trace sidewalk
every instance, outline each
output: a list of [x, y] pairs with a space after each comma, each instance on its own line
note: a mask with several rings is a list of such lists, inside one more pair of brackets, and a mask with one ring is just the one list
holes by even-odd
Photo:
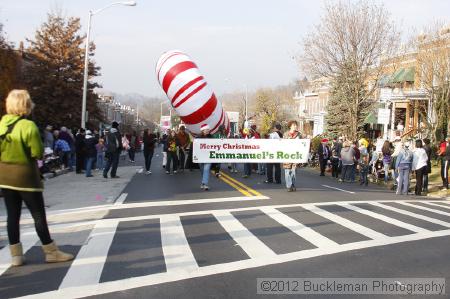
[[[124, 188], [132, 178], [139, 166], [126, 166], [118, 168], [119, 179], [104, 179], [101, 172], [94, 171], [94, 177], [87, 178], [82, 174], [77, 174], [70, 172], [45, 181], [44, 200], [45, 198], [46, 211], [50, 211], [80, 208], [97, 206], [112, 203], [120, 194]], [[0, 216], [6, 216], [4, 201], [0, 199]]]

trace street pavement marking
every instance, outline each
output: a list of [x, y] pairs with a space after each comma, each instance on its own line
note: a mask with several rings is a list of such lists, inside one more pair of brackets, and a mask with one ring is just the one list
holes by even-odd
[[[11, 265], [11, 257], [10, 253], [9, 246], [5, 246], [4, 248], [0, 250], [0, 277]], [[25, 253], [35, 245], [38, 241], [38, 237], [36, 233], [32, 234], [22, 235], [21, 238], [22, 246], [24, 255]]]
[[247, 196], [247, 197], [251, 197], [252, 195], [251, 193], [237, 185], [230, 180], [226, 178], [226, 177], [222, 175], [219, 179], [230, 185], [232, 187], [239, 191], [241, 193]]
[[115, 206], [120, 205], [122, 205], [126, 199], [128, 195], [128, 193], [122, 193], [116, 200], [114, 204]]
[[118, 210], [134, 208], [149, 207], [154, 207], [175, 206], [181, 205], [204, 204], [212, 203], [231, 202], [240, 201], [259, 200], [268, 199], [270, 198], [265, 196], [261, 196], [255, 197], [257, 196], [245, 197], [241, 196], [239, 197], [217, 198], [198, 199], [186, 200], [162, 201], [133, 203], [112, 207], [108, 209], [113, 210]]
[[398, 202], [402, 205], [403, 205], [419, 209], [431, 212], [442, 215], [449, 216], [450, 216], [450, 213], [438, 210], [425, 207], [424, 206], [416, 205], [404, 202]]
[[230, 180], [236, 184], [241, 186], [242, 187], [247, 190], [255, 196], [261, 196], [263, 195], [259, 192], [250, 187], [243, 183], [235, 179], [229, 175], [224, 172], [220, 172], [222, 173], [220, 174], [229, 180]]
[[312, 212], [343, 226], [347, 228], [365, 236], [372, 239], [379, 239], [388, 238], [388, 236], [373, 230], [369, 228], [354, 222], [332, 213], [322, 209], [317, 206], [313, 204], [303, 204], [302, 207]]
[[64, 278], [59, 288], [62, 289], [71, 287], [75, 287], [98, 284], [104, 265], [106, 261], [108, 252], [113, 240], [119, 221], [115, 220], [106, 220], [96, 224], [87, 241], [88, 243], [82, 247]]
[[287, 215], [272, 207], [268, 206], [260, 208], [263, 212], [282, 225], [286, 227], [299, 236], [304, 239], [310, 242], [314, 245], [319, 248], [326, 248], [330, 247], [339, 246], [339, 244], [332, 240], [318, 233], [312, 229], [300, 223]]
[[253, 259], [264, 259], [271, 258], [277, 255], [267, 246], [253, 234], [237, 219], [228, 211], [217, 211], [213, 213], [213, 214], [221, 225], [241, 248], [245, 251], [248, 256]]
[[[386, 209], [391, 210], [395, 212], [413, 217], [430, 222], [436, 224], [446, 227], [450, 227], [450, 223], [449, 223], [433, 218], [419, 214], [396, 208], [379, 202], [368, 202], [369, 204], [377, 206]], [[400, 201], [397, 202], [401, 203]], [[393, 201], [388, 201], [391, 202]]]
[[390, 217], [377, 213], [358, 207], [354, 206], [350, 204], [338, 204], [343, 207], [354, 211], [380, 220], [411, 231], [417, 233], [428, 233], [432, 231], [410, 224], [406, 223]]
[[355, 192], [350, 191], [342, 189], [335, 187], [334, 187], [327, 185], [321, 185], [324, 187], [340, 191], [352, 194], [355, 194]]
[[161, 238], [162, 250], [164, 254], [165, 261], [167, 272], [172, 274], [181, 272], [186, 273], [194, 272], [198, 270], [198, 265], [187, 240], [179, 215], [167, 215], [160, 218], [161, 230]]
[[[250, 252], [252, 258], [228, 263], [216, 264], [198, 268], [188, 243], [178, 214], [161, 215], [161, 230], [162, 240], [166, 239], [164, 254], [166, 258], [173, 259], [167, 264], [171, 264], [166, 272], [137, 277], [133, 277], [125, 279], [84, 286], [64, 288], [44, 293], [29, 295], [21, 298], [39, 299], [58, 298], [78, 298], [117, 292], [165, 283], [235, 271], [283, 263], [338, 253], [373, 247], [421, 240], [446, 236], [450, 236], [450, 229], [438, 231], [424, 231], [413, 234], [391, 237], [386, 236], [381, 234], [384, 238], [355, 242], [332, 246], [325, 246], [283, 254], [275, 254], [250, 232], [227, 210], [221, 210], [212, 212], [217, 219], [222, 218], [221, 224], [228, 222], [224, 227], [229, 229], [230, 234], [234, 240], [239, 239], [238, 244], [245, 246], [246, 252]], [[309, 208], [314, 213], [320, 213], [321, 209], [316, 208], [321, 204], [297, 204], [303, 208]], [[181, 261], [185, 261], [189, 271], [183, 271], [183, 262], [179, 265], [174, 265], [174, 258], [181, 256]], [[280, 211], [273, 211], [273, 206], [259, 207], [261, 210], [277, 216]], [[201, 211], [205, 214], [211, 214], [211, 211]], [[379, 205], [384, 208], [389, 208], [381, 204]], [[372, 203], [366, 201], [358, 203]], [[326, 203], [327, 206], [335, 203]], [[349, 205], [353, 202], [345, 202]], [[167, 239], [171, 241], [167, 245]], [[342, 218], [338, 216], [334, 219]], [[414, 213], [407, 214], [419, 215]], [[401, 210], [393, 208], [392, 210]]]
[[429, 206], [431, 206], [443, 208], [448, 209], [450, 210], [450, 205], [446, 206], [448, 205], [442, 205], [434, 203], [428, 202], [421, 202]]

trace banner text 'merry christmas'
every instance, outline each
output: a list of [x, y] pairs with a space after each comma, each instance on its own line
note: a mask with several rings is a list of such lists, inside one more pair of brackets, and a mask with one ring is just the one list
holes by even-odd
[[221, 149], [228, 150], [242, 149], [251, 150], [258, 150], [260, 149], [260, 145], [255, 145], [235, 144], [226, 143], [222, 144], [211, 144], [201, 143], [200, 145], [200, 149], [205, 150], [215, 150], [220, 151]]

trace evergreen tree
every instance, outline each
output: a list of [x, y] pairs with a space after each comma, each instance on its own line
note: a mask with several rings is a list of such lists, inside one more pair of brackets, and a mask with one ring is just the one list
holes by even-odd
[[347, 69], [345, 74], [340, 74], [336, 76], [332, 86], [330, 100], [329, 100], [327, 109], [328, 113], [326, 117], [327, 125], [327, 130], [333, 135], [339, 135], [343, 134], [353, 139], [360, 137], [364, 135], [364, 122], [366, 117], [374, 108], [375, 101], [367, 96], [367, 88], [352, 82], [358, 80], [357, 74], [353, 73]]
[[[51, 123], [59, 126], [63, 125], [71, 127], [79, 126], [81, 118], [83, 74], [84, 68], [84, 46], [85, 36], [80, 35], [80, 18], [64, 18], [58, 14], [50, 13], [47, 19], [36, 32], [33, 40], [28, 39], [31, 45], [27, 50], [30, 62], [26, 70], [25, 79], [36, 107], [33, 114], [34, 119], [41, 125]], [[97, 97], [92, 90], [100, 85], [89, 80], [88, 87], [87, 108], [90, 119], [100, 119], [100, 114], [96, 104]], [[94, 61], [90, 58], [89, 71], [89, 79], [99, 75], [99, 67], [96, 67]], [[95, 46], [91, 44], [90, 57], [94, 55]]]
[[9, 91], [14, 88], [16, 83], [18, 68], [18, 60], [16, 55], [11, 44], [5, 39], [3, 32], [3, 27], [0, 22], [0, 115], [5, 114], [5, 105], [4, 101]]

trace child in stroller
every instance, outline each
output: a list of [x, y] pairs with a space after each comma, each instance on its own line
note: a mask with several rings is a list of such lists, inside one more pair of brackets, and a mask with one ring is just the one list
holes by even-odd
[[372, 182], [378, 183], [379, 179], [383, 179], [385, 175], [383, 160], [383, 156], [382, 153], [379, 153], [374, 151], [372, 155], [372, 158], [370, 163], [371, 169]]

